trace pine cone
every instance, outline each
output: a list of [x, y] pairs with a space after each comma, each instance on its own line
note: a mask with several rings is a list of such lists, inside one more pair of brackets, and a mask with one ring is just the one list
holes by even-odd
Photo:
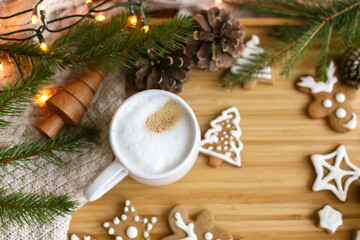
[[194, 64], [196, 64], [199, 69], [206, 69], [210, 71], [220, 71], [230, 67], [236, 62], [237, 58], [241, 56], [244, 47], [243, 40], [244, 42], [245, 28], [236, 19], [232, 18], [229, 11], [225, 9], [219, 9], [215, 7], [207, 11], [203, 10], [196, 14], [195, 18], [199, 26], [194, 32], [193, 36], [187, 44], [187, 53], [192, 57]]
[[342, 56], [341, 63], [341, 67], [340, 72], [341, 70], [342, 79], [341, 79], [344, 85], [345, 84], [354, 87], [357, 89], [359, 88], [360, 80], [360, 49], [357, 49], [353, 47], [351, 47], [347, 49], [347, 50]]
[[181, 92], [183, 84], [187, 82], [189, 78], [189, 72], [191, 65], [191, 58], [186, 55], [185, 47], [183, 45], [182, 47], [165, 55], [161, 57], [157, 57], [154, 53], [154, 49], [149, 49], [148, 51], [147, 60], [145, 64], [138, 62], [136, 65], [135, 79], [135, 83], [139, 89], [161, 89], [169, 91], [175, 93]]

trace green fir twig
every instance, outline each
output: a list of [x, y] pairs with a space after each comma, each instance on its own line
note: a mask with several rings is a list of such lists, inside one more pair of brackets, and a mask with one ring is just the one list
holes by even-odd
[[241, 86], [248, 81], [266, 64], [272, 65], [281, 61], [284, 57], [288, 57], [281, 69], [280, 74], [288, 76], [294, 68], [304, 59], [306, 55], [314, 46], [318, 41], [321, 45], [320, 52], [320, 56], [317, 63], [318, 69], [318, 81], [326, 81], [325, 69], [331, 58], [331, 50], [332, 44], [337, 44], [336, 48], [340, 51], [344, 51], [348, 46], [353, 46], [360, 47], [360, 28], [358, 27], [360, 14], [360, 2], [357, 0], [340, 0], [330, 4], [327, 7], [323, 5], [312, 5], [314, 1], [309, 1], [310, 5], [296, 3], [285, 0], [275, 0], [270, 3], [260, 0], [250, 2], [245, 2], [239, 3], [239, 7], [243, 7], [254, 10], [259, 12], [273, 14], [277, 16], [283, 16], [291, 18], [299, 18], [303, 20], [303, 24], [299, 26], [290, 26], [286, 24], [279, 28], [274, 28], [269, 34], [278, 38], [272, 49], [267, 49], [264, 54], [259, 55], [254, 59], [250, 60], [254, 63], [243, 66], [241, 70], [229, 77], [224, 78], [224, 85], [230, 88], [237, 86]]
[[60, 165], [65, 163], [56, 152], [77, 152], [92, 145], [96, 140], [97, 135], [99, 134], [99, 130], [94, 127], [78, 127], [75, 129], [70, 129], [52, 139], [43, 140], [38, 140], [34, 142], [25, 141], [13, 146], [0, 146], [0, 168], [8, 174], [7, 166], [12, 166], [18, 168], [23, 168], [31, 170], [34, 170], [34, 167], [38, 167], [40, 166], [36, 163], [40, 158], [52, 164]]
[[51, 194], [46, 195], [42, 193], [40, 194], [17, 192], [11, 193], [6, 189], [0, 189], [0, 218], [2, 227], [6, 228], [10, 225], [17, 225], [21, 226], [25, 225], [34, 226], [38, 226], [51, 223], [54, 219], [54, 216], [60, 216], [71, 215], [79, 205], [79, 202], [72, 200], [72, 196], [68, 195], [62, 195], [58, 196]]

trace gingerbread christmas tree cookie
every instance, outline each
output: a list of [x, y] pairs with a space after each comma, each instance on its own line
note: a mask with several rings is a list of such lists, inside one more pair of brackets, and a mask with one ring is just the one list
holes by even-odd
[[357, 125], [357, 117], [350, 103], [350, 101], [354, 99], [356, 95], [356, 89], [340, 83], [335, 75], [336, 68], [334, 62], [331, 62], [327, 70], [327, 78], [326, 82], [316, 82], [312, 76], [303, 77], [296, 83], [298, 90], [313, 96], [314, 100], [307, 108], [307, 114], [310, 118], [315, 119], [323, 118], [327, 117], [330, 127], [337, 132], [346, 132], [354, 129]]
[[241, 140], [240, 142], [241, 130], [239, 125], [240, 121], [240, 116], [238, 111], [236, 107], [232, 107], [222, 112], [223, 113], [210, 123], [211, 127], [205, 134], [204, 138], [201, 142], [200, 152], [204, 154], [209, 156], [209, 165], [213, 167], [218, 167], [224, 161], [239, 167], [241, 166], [241, 162], [240, 153], [243, 147]]
[[210, 211], [206, 210], [201, 211], [197, 216], [195, 220], [190, 219], [186, 210], [185, 207], [179, 205], [173, 208], [170, 213], [168, 218], [170, 227], [173, 231], [173, 235], [167, 236], [161, 240], [180, 240], [178, 239], [187, 240], [232, 240], [233, 238], [231, 234], [220, 228], [214, 227], [214, 217]]
[[132, 239], [141, 240], [150, 240], [150, 235], [149, 237], [150, 232], [153, 228], [157, 221], [157, 217], [145, 218], [141, 217], [137, 212], [133, 204], [128, 200], [126, 200], [123, 212], [121, 216], [115, 217], [112, 221], [106, 222], [103, 225], [105, 229], [107, 229], [109, 235], [113, 235], [115, 238], [115, 240], [134, 240]]

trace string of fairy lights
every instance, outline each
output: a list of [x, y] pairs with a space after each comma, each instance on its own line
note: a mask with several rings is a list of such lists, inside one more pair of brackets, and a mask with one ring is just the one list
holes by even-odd
[[[110, 0], [104, 0], [95, 4], [92, 0], [85, 0], [85, 2], [88, 7], [88, 11], [84, 14], [75, 14], [66, 16], [59, 18], [48, 20], [46, 16], [46, 10], [43, 1], [45, 0], [40, 0], [35, 4], [34, 8], [29, 9], [4, 17], [0, 16], [0, 20], [5, 20], [17, 17], [25, 14], [32, 13], [30, 20], [31, 24], [35, 26], [32, 28], [28, 28], [0, 34], [0, 40], [22, 42], [37, 38], [39, 42], [39, 47], [42, 51], [46, 52], [50, 50], [42, 34], [46, 31], [51, 33], [55, 33], [65, 31], [77, 25], [86, 19], [92, 19], [96, 21], [101, 22], [106, 19], [104, 13], [118, 7], [127, 6], [128, 4], [130, 11], [127, 24], [132, 28], [136, 28], [138, 21], [138, 17], [135, 11], [135, 7], [138, 7], [142, 24], [142, 28], [144, 32], [148, 32], [149, 28], [142, 6], [143, 0], [136, 2], [133, 0], [128, 0], [127, 2], [115, 3], [112, 5], [104, 8], [104, 5], [112, 1]], [[67, 19], [77, 19], [68, 26], [52, 30], [51, 25], [55, 23]], [[18, 68], [20, 74], [23, 79], [23, 73], [19, 65], [10, 53], [9, 56]], [[0, 60], [0, 72], [4, 71], [4, 63]]]

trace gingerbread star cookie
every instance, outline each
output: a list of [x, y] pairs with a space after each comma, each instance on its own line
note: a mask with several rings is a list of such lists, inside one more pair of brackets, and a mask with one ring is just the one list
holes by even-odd
[[70, 234], [69, 240], [101, 240], [98, 238], [90, 235], [84, 234]]
[[298, 90], [313, 96], [314, 100], [307, 108], [307, 115], [313, 119], [318, 119], [327, 117], [330, 127], [337, 132], [347, 132], [353, 129], [357, 126], [357, 117], [350, 103], [356, 96], [356, 90], [353, 88], [340, 83], [335, 75], [336, 68], [334, 62], [331, 62], [327, 70], [327, 82], [316, 82], [312, 76], [301, 77], [299, 81], [296, 83]]
[[171, 210], [168, 219], [170, 227], [173, 231], [173, 235], [167, 236], [161, 240], [180, 240], [178, 239], [187, 240], [232, 240], [233, 238], [231, 234], [220, 228], [214, 227], [214, 217], [209, 210], [204, 210], [197, 215], [195, 220], [190, 219], [186, 210], [184, 206], [178, 205]]
[[241, 162], [240, 153], [243, 147], [241, 140], [240, 142], [241, 130], [239, 125], [240, 121], [240, 116], [238, 111], [236, 107], [232, 107], [222, 112], [223, 113], [210, 123], [211, 127], [205, 134], [204, 138], [201, 142], [200, 152], [209, 156], [209, 165], [213, 167], [218, 167], [224, 161], [239, 167], [241, 166]]
[[116, 217], [111, 221], [103, 223], [103, 227], [107, 229], [109, 235], [113, 235], [115, 238], [115, 240], [134, 240], [132, 239], [141, 240], [149, 240], [150, 231], [152, 230], [157, 221], [157, 217], [145, 218], [141, 217], [137, 212], [133, 204], [128, 200], [126, 200], [122, 216]]

